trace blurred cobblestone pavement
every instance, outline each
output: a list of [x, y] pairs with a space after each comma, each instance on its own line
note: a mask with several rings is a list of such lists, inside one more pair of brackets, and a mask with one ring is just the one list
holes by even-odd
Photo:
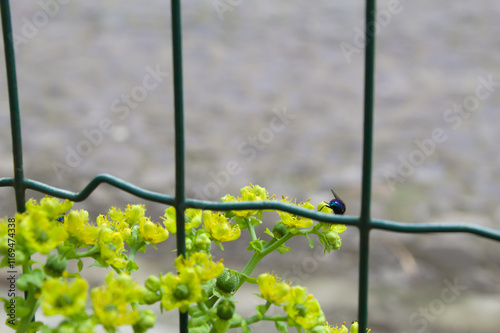
[[[329, 199], [332, 186], [348, 204], [347, 215], [359, 214], [362, 135], [363, 51], [363, 1], [237, 1], [219, 0], [183, 2], [183, 22], [187, 193], [190, 197], [215, 200], [252, 182], [266, 187], [272, 193], [317, 202]], [[40, 1], [11, 1], [15, 37], [26, 177], [73, 191], [80, 191], [97, 173], [109, 173], [147, 189], [173, 195], [174, 191], [173, 109], [169, 1]], [[500, 157], [498, 153], [500, 85], [499, 1], [378, 1], [378, 22], [374, 158], [373, 217], [410, 222], [468, 222], [499, 229]], [[454, 332], [499, 332], [500, 244], [466, 235], [408, 235], [373, 232], [369, 310], [372, 332]], [[259, 270], [272, 270], [308, 287], [321, 301], [330, 324], [357, 319], [357, 230], [348, 228], [341, 251], [325, 257], [310, 251], [305, 241], [297, 241], [295, 254], [271, 256]], [[12, 165], [6, 82], [4, 73], [0, 77], [0, 176], [12, 176]], [[76, 207], [88, 209], [94, 218], [111, 207], [142, 201], [104, 185]], [[164, 272], [172, 266], [171, 257], [152, 253], [142, 258], [139, 280], [158, 269], [158, 260], [165, 260]], [[226, 246], [225, 263], [243, 266], [249, 257], [243, 242]], [[12, 215], [15, 209], [12, 189], [1, 188], [0, 215]], [[157, 332], [176, 331], [177, 314], [162, 315]], [[156, 220], [166, 207], [147, 203], [149, 214]], [[255, 305], [244, 297], [237, 306], [250, 313]], [[41, 197], [29, 190], [28, 197]], [[102, 282], [93, 275], [95, 285]]]

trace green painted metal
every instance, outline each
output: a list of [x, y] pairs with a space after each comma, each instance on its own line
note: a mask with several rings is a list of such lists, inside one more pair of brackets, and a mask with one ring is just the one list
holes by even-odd
[[[175, 206], [177, 213], [177, 248], [179, 253], [185, 253], [184, 209], [195, 208], [215, 210], [246, 210], [251, 209], [280, 210], [329, 223], [340, 223], [360, 228], [359, 300], [358, 305], [359, 332], [365, 332], [368, 322], [369, 238], [370, 231], [375, 229], [393, 232], [412, 233], [467, 233], [500, 242], [500, 231], [472, 224], [458, 223], [404, 223], [370, 218], [372, 162], [375, 54], [375, 29], [375, 18], [376, 0], [366, 0], [366, 15], [365, 19], [367, 40], [365, 55], [364, 121], [362, 191], [361, 198], [362, 206], [360, 216], [336, 216], [318, 212], [276, 201], [225, 203], [191, 199], [185, 197], [185, 160], [183, 110], [181, 11], [180, 0], [171, 0], [173, 65], [174, 69], [175, 147], [175, 156], [176, 184], [174, 197], [165, 194], [147, 190], [108, 174], [97, 175], [79, 192], [73, 192], [58, 188], [33, 180], [24, 178], [22, 158], [22, 139], [13, 43], [9, 4], [9, 0], [0, 0], [1, 17], [7, 73], [14, 163], [14, 177], [0, 177], [0, 187], [13, 187], [15, 191], [17, 210], [21, 213], [24, 209], [26, 188], [53, 196], [78, 202], [87, 199], [100, 184], [106, 183], [118, 189], [149, 201]], [[180, 333], [187, 332], [187, 314], [180, 313]]]
[[374, 99], [375, 46], [375, 38], [376, 0], [366, 0], [365, 23], [365, 33], [366, 37], [365, 50], [364, 89], [364, 113], [362, 177], [361, 209], [359, 229], [360, 235], [360, 246], [358, 296], [358, 310], [359, 332], [366, 332], [368, 316], [368, 293], [369, 271], [369, 244], [370, 238], [371, 218], [370, 209], [371, 199], [373, 135]]
[[[171, 0], [171, 7], [172, 38], [173, 60], [174, 97], [175, 147], [175, 170], [176, 180], [174, 205], [176, 209], [176, 218], [177, 232], [176, 236], [177, 246], [177, 251], [179, 255], [185, 255], [186, 248], [185, 245], [185, 210], [186, 206], [185, 189], [185, 170], [184, 137], [183, 106], [182, 46], [182, 37], [181, 33], [182, 29], [180, 0]], [[181, 333], [188, 333], [188, 312], [179, 312], [179, 325]]]
[[2, 29], [4, 44], [9, 101], [10, 110], [11, 132], [13, 147], [14, 175], [14, 184], [16, 204], [18, 212], [24, 212], [25, 208], [25, 192], [24, 181], [23, 162], [22, 145], [21, 124], [19, 108], [17, 85], [17, 80], [12, 29], [9, 0], [1, 0], [0, 5], [2, 24]]

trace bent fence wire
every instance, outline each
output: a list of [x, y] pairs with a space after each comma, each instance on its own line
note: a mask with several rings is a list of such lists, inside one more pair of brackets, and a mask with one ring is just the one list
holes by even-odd
[[[364, 117], [361, 208], [360, 217], [348, 216], [334, 216], [278, 202], [252, 202], [224, 203], [190, 199], [185, 197], [185, 181], [184, 166], [185, 160], [183, 118], [183, 90], [182, 69], [181, 16], [180, 0], [171, 0], [172, 36], [174, 78], [175, 128], [175, 166], [176, 184], [174, 197], [146, 190], [108, 174], [101, 174], [94, 177], [86, 187], [77, 193], [58, 188], [30, 179], [24, 179], [20, 114], [18, 99], [14, 47], [9, 4], [9, 0], [0, 0], [3, 36], [7, 74], [11, 129], [13, 148], [14, 176], [0, 178], [0, 187], [14, 187], [17, 211], [22, 213], [25, 209], [25, 190], [30, 189], [53, 196], [79, 202], [85, 200], [102, 183], [107, 183], [119, 189], [146, 200], [175, 206], [177, 214], [177, 248], [179, 253], [185, 253], [184, 209], [195, 208], [217, 210], [232, 210], [265, 209], [281, 210], [328, 223], [340, 223], [360, 228], [359, 290], [358, 309], [359, 331], [364, 332], [367, 326], [368, 314], [367, 301], [368, 295], [370, 231], [374, 229], [407, 233], [442, 233], [461, 232], [473, 234], [500, 242], [500, 231], [494, 230], [477, 225], [461, 223], [403, 223], [370, 218], [372, 162], [373, 112], [375, 53], [375, 30], [369, 27], [375, 27], [376, 0], [367, 0], [365, 16], [366, 37], [364, 83]], [[180, 332], [187, 332], [187, 313], [180, 313]]]

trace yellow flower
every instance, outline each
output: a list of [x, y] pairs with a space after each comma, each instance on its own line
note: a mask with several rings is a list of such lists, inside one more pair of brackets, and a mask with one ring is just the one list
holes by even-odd
[[206, 229], [214, 240], [222, 242], [235, 240], [238, 239], [241, 233], [239, 226], [235, 225], [231, 226], [228, 220], [225, 216], [220, 213], [216, 213], [211, 211], [203, 211], [203, 222]]
[[97, 243], [99, 234], [101, 228], [97, 226], [93, 226], [89, 224], [81, 231], [80, 236], [81, 241], [87, 245], [93, 245]]
[[19, 223], [19, 232], [26, 241], [26, 245], [31, 249], [42, 254], [47, 254], [68, 238], [68, 235], [64, 227], [54, 219], [49, 219], [46, 213], [41, 210], [33, 210]]
[[120, 233], [113, 230], [107, 227], [101, 227], [99, 235], [99, 245], [100, 249], [101, 257], [106, 263], [114, 266], [118, 268], [123, 268], [126, 266], [126, 262], [124, 258], [121, 254], [124, 250], [123, 240]]
[[290, 288], [290, 291], [284, 309], [288, 316], [289, 325], [292, 326], [299, 325], [306, 329], [310, 329], [316, 326], [321, 325], [325, 322], [325, 317], [321, 309], [318, 301], [310, 294], [306, 296], [306, 289], [298, 286]]
[[[230, 195], [225, 196], [220, 200], [223, 202], [231, 202], [254, 201], [264, 201], [268, 199], [269, 195], [265, 188], [261, 187], [258, 185], [249, 184], [251, 185], [243, 187], [240, 191], [241, 197], [236, 198]], [[253, 215], [259, 211], [257, 210], [236, 210], [231, 212], [237, 216], [242, 217], [249, 217]]]
[[193, 270], [197, 275], [201, 282], [205, 282], [209, 280], [217, 277], [222, 273], [224, 269], [224, 265], [222, 263], [222, 258], [218, 263], [213, 262], [210, 254], [206, 254], [201, 252], [196, 252], [191, 254], [189, 258], [185, 259], [182, 255], [177, 257], [175, 261], [175, 266], [179, 272], [187, 270]]
[[347, 229], [345, 225], [341, 224], [335, 224], [320, 222], [321, 228], [324, 232], [331, 231], [335, 231], [340, 234], [341, 233], [342, 233]]
[[202, 301], [202, 288], [197, 274], [192, 270], [185, 270], [176, 275], [169, 273], [161, 279], [161, 286], [163, 293], [161, 303], [164, 308], [169, 311], [178, 307], [181, 312], [186, 312], [190, 304]]
[[261, 293], [261, 297], [267, 300], [276, 305], [283, 303], [287, 299], [290, 288], [289, 284], [282, 282], [274, 276], [267, 273], [259, 275], [257, 280]]
[[134, 204], [136, 205], [129, 205], [125, 206], [125, 211], [123, 212], [119, 209], [112, 206], [108, 212], [108, 215], [114, 223], [123, 221], [130, 226], [137, 224], [141, 218], [145, 216], [145, 212], [146, 210], [144, 205]]
[[33, 199], [28, 200], [26, 204], [26, 210], [30, 213], [38, 212], [42, 212], [50, 220], [55, 220], [61, 216], [67, 211], [72, 208], [73, 204], [74, 203], [66, 199], [62, 203], [59, 199], [51, 197], [46, 197], [41, 199], [39, 204]]
[[[202, 211], [199, 209], [188, 208], [185, 212], [185, 230], [187, 231], [200, 226], [201, 222], [201, 217]], [[173, 234], [177, 233], [176, 218], [176, 211], [175, 207], [169, 207], [165, 212], [164, 217], [161, 217], [164, 221], [165, 226], [168, 231]]]
[[[298, 229], [299, 228], [307, 228], [313, 225], [313, 220], [311, 219], [296, 215], [287, 212], [277, 211], [284, 225], [289, 227]], [[296, 201], [293, 202], [284, 196], [282, 202], [289, 203], [302, 207], [307, 209], [314, 210], [314, 206], [308, 200], [305, 202], [297, 205]]]
[[111, 218], [111, 221], [108, 220], [106, 216], [100, 214], [96, 220], [98, 226], [103, 226], [111, 228], [115, 231], [118, 231], [124, 240], [128, 239], [131, 235], [131, 226], [126, 219], [126, 215], [127, 211], [124, 213], [117, 209], [112, 206], [107, 215]]
[[88, 211], [82, 210], [77, 211], [73, 210], [64, 218], [64, 225], [67, 231], [72, 235], [78, 236], [83, 230], [89, 219]]
[[123, 325], [133, 325], [139, 320], [140, 314], [138, 310], [132, 308], [131, 303], [140, 301], [146, 293], [146, 289], [137, 285], [130, 276], [124, 273], [114, 276], [112, 271], [106, 277], [106, 286], [95, 288], [91, 291], [91, 295], [94, 311], [100, 323], [107, 329]]
[[85, 311], [87, 295], [88, 285], [86, 280], [79, 278], [70, 283], [65, 279], [49, 279], [44, 282], [41, 291], [42, 307], [45, 315], [49, 316], [59, 314], [67, 317]]
[[[336, 326], [334, 327], [329, 325], [327, 321], [323, 326], [317, 326], [311, 331], [307, 330], [306, 332], [323, 333], [348, 333], [348, 331], [347, 327], [343, 324], [340, 328]], [[353, 333], [355, 332], [350, 332]]]
[[148, 217], [142, 217], [139, 222], [139, 228], [141, 235], [144, 239], [144, 240], [154, 244], [161, 242], [167, 239], [169, 235], [168, 231], [162, 227], [158, 223], [154, 224]]

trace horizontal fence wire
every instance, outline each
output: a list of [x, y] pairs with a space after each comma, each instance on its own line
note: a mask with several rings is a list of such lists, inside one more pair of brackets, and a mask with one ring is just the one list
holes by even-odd
[[[495, 241], [500, 241], [500, 231], [474, 224], [460, 223], [405, 223], [371, 218], [370, 213], [371, 194], [374, 80], [375, 58], [375, 30], [369, 30], [375, 26], [376, 0], [367, 0], [365, 18], [367, 42], [365, 52], [364, 126], [363, 139], [362, 207], [360, 217], [327, 214], [276, 201], [244, 202], [213, 202], [186, 198], [185, 195], [183, 106], [181, 14], [180, 0], [171, 0], [173, 61], [174, 65], [174, 92], [176, 153], [176, 176], [175, 197], [158, 192], [150, 191], [108, 174], [97, 175], [79, 192], [73, 192], [59, 188], [34, 180], [24, 178], [23, 165], [21, 125], [17, 88], [16, 70], [9, 4], [9, 0], [0, 0], [3, 36], [7, 76], [14, 163], [14, 177], [0, 177], [0, 187], [14, 187], [17, 211], [23, 213], [25, 202], [25, 190], [29, 189], [52, 196], [79, 202], [86, 200], [99, 185], [106, 184], [143, 199], [176, 207], [177, 213], [177, 248], [180, 254], [185, 252], [184, 211], [188, 208], [195, 208], [213, 210], [279, 210], [309, 218], [322, 222], [343, 224], [360, 228], [359, 300], [358, 305], [359, 332], [364, 332], [367, 326], [368, 314], [367, 302], [368, 292], [368, 280], [369, 232], [374, 229], [404, 233], [468, 233]], [[179, 329], [181, 333], [187, 332], [187, 313], [180, 313], [180, 322]]]

